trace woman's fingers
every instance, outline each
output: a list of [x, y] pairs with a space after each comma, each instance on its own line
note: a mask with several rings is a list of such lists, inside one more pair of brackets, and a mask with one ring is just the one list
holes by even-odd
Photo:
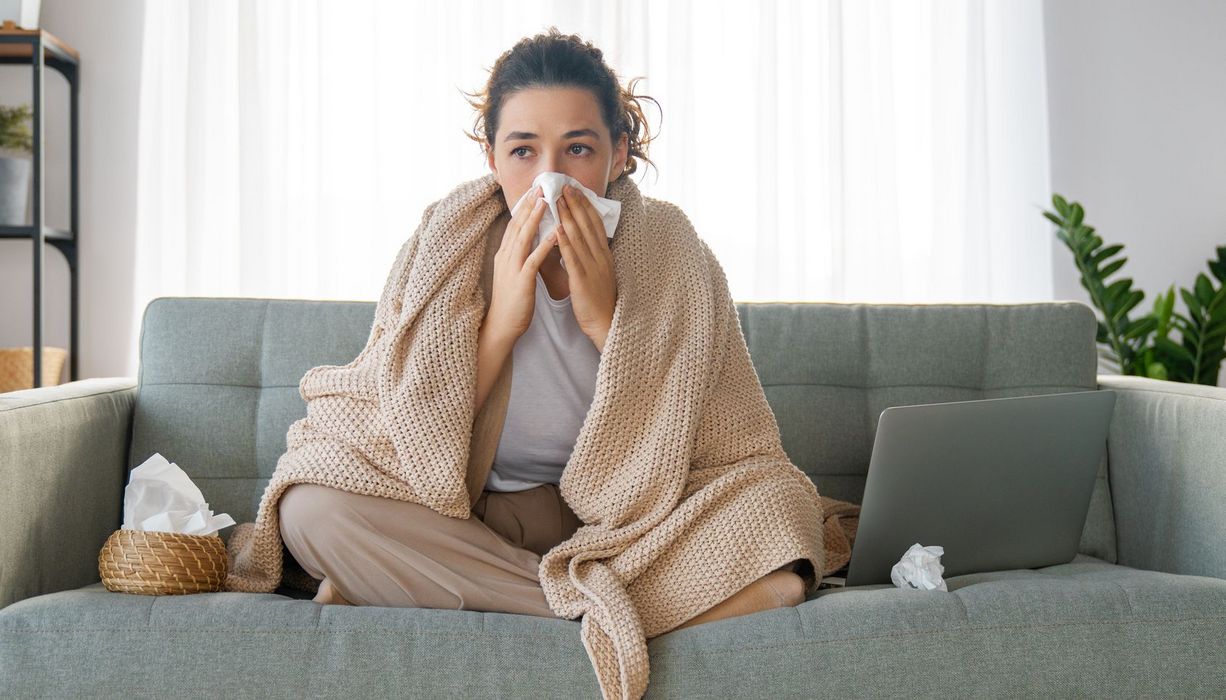
[[524, 197], [519, 204], [517, 209], [513, 211], [510, 221], [507, 228], [508, 233], [514, 234], [531, 213], [533, 201], [532, 196], [536, 188], [532, 189]]
[[559, 226], [558, 242], [559, 248], [566, 262], [568, 272], [572, 278], [582, 278], [587, 276], [590, 269], [591, 254], [583, 240], [584, 234], [579, 231], [580, 225], [568, 211], [568, 207], [559, 199], [559, 217], [563, 219], [565, 223]]
[[[573, 283], [584, 275], [584, 269], [574, 249], [573, 235], [564, 223], [555, 229], [557, 243], [569, 277]], [[561, 215], [561, 206], [559, 210]]]
[[[572, 188], [569, 193], [568, 201], [571, 205], [572, 213], [585, 219], [588, 224], [589, 242], [593, 247], [602, 244], [607, 247], [607, 236], [605, 232], [603, 222], [591, 201], [583, 194]], [[595, 247], [592, 252], [595, 253]]]
[[525, 263], [524, 271], [531, 269], [534, 276], [548, 254], [558, 236], [558, 231], [556, 227], [555, 229], [545, 236], [528, 257]]
[[513, 235], [513, 239], [510, 243], [510, 253], [516, 263], [516, 269], [521, 269], [531, 249], [534, 232], [538, 230], [545, 208], [543, 200], [538, 200], [534, 205], [531, 213]]
[[507, 250], [514, 249], [515, 245], [519, 240], [519, 234], [525, 227], [527, 222], [544, 201], [539, 198], [539, 187], [534, 187], [526, 195], [526, 199], [521, 202], [518, 209], [514, 212], [505, 232], [499, 250]]
[[518, 232], [514, 248], [520, 260], [526, 259], [532, 246], [532, 240], [538, 229], [546, 207], [543, 199], [538, 198], [535, 202], [531, 213]]
[[605, 241], [604, 228], [598, 217], [588, 216], [588, 208], [595, 208], [580, 190], [564, 190], [558, 208], [561, 225], [558, 240], [570, 276], [570, 288], [575, 318], [583, 332], [601, 349], [609, 329], [616, 304], [617, 292], [611, 249]]
[[[570, 248], [571, 256], [565, 259], [569, 269], [572, 258], [576, 259], [580, 268], [586, 269], [592, 254], [587, 241], [586, 222], [576, 218], [567, 201], [567, 194], [559, 199], [558, 209], [559, 216], [562, 220], [562, 232], [559, 238], [560, 246], [566, 245]], [[563, 254], [567, 252], [567, 248], [562, 248]]]

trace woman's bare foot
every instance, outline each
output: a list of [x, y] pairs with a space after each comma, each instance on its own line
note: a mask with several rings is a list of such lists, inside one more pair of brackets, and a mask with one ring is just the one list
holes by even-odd
[[322, 604], [353, 605], [349, 601], [344, 598], [336, 589], [328, 578], [325, 577], [320, 584], [316, 595], [312, 600]]
[[779, 607], [792, 607], [804, 602], [804, 579], [793, 571], [785, 569], [776, 569], [748, 585], [729, 598], [678, 626], [674, 630], [722, 619], [744, 615]]

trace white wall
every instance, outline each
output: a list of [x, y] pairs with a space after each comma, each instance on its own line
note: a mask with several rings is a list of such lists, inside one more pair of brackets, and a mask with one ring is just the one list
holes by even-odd
[[[1121, 270], [1147, 295], [1138, 310], [1150, 310], [1154, 296], [1173, 283], [1190, 287], [1219, 245], [1226, 245], [1226, 2], [1215, 0], [1046, 0], [1045, 13], [1053, 190], [1080, 202], [1086, 207], [1086, 219], [1108, 243], [1124, 243], [1128, 261]], [[1055, 297], [1088, 301], [1067, 248], [1058, 242], [1053, 252]]]
[[[143, 0], [42, 0], [41, 26], [81, 53], [80, 124], [80, 288], [79, 308], [80, 378], [126, 375], [127, 342], [131, 332], [130, 306], [135, 214], [136, 146]], [[0, 347], [32, 345], [32, 243], [0, 239]], [[64, 228], [68, 226], [68, 83], [48, 69], [44, 102], [46, 134], [47, 216], [49, 225]], [[43, 344], [69, 348], [69, 269], [60, 252], [47, 245], [44, 256]], [[30, 101], [30, 68], [0, 65], [0, 103], [13, 104]], [[68, 381], [67, 362], [61, 380]]]

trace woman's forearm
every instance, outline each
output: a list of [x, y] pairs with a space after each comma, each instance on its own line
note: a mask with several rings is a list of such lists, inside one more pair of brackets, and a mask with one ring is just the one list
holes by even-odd
[[513, 334], [507, 333], [498, 328], [483, 322], [479, 335], [477, 357], [477, 388], [474, 415], [480, 411], [491, 389], [514, 345], [516, 339]]

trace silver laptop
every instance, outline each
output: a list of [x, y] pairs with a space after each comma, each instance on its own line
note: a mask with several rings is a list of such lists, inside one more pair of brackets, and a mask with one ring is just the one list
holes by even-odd
[[942, 546], [943, 578], [975, 572], [1038, 567], [1069, 562], [1076, 554], [1106, 442], [1116, 396], [1114, 391], [1092, 390], [1043, 395], [890, 407], [880, 415], [845, 586], [891, 583], [890, 570], [913, 544]]

